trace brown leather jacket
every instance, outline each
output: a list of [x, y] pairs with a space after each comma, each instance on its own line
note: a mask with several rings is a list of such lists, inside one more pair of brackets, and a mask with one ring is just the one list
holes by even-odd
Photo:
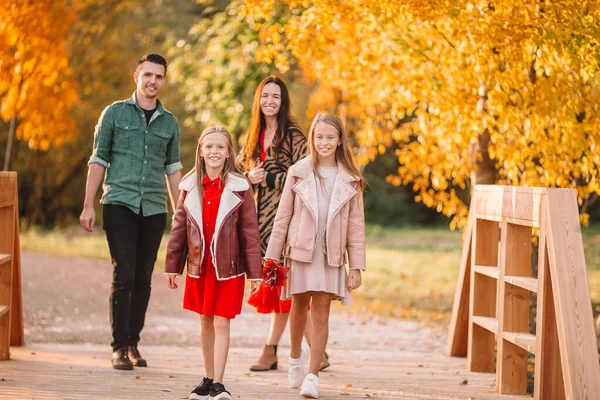
[[[215, 234], [212, 241], [209, 245], [218, 280], [225, 280], [245, 274], [251, 280], [261, 280], [262, 257], [259, 231], [255, 205], [249, 182], [242, 176], [229, 173], [221, 198], [215, 226]], [[168, 243], [164, 273], [182, 275], [187, 260], [187, 270], [190, 277], [199, 278], [206, 244], [202, 228], [202, 204], [198, 194], [196, 172], [191, 172], [184, 177], [179, 186], [181, 190]]]
[[[282, 256], [297, 261], [312, 262], [317, 240], [317, 185], [310, 157], [305, 157], [289, 169], [276, 216], [265, 258], [278, 260]], [[338, 164], [338, 175], [333, 186], [328, 211], [325, 239], [327, 261], [330, 266], [344, 266], [348, 260], [350, 269], [366, 269], [366, 253], [363, 191], [358, 186], [357, 179]]]

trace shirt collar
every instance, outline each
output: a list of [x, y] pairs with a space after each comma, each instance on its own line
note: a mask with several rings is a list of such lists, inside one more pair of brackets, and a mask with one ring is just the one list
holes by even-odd
[[[129, 104], [131, 104], [136, 106], [140, 108], [137, 102], [137, 96], [136, 98], [137, 91], [138, 90], [134, 91], [132, 95], [126, 102]], [[160, 100], [157, 99], [157, 106], [156, 111], [159, 115], [164, 113], [164, 109], [160, 101]]]
[[210, 179], [208, 175], [205, 175], [202, 181], [202, 185], [204, 186], [210, 183], [214, 183], [215, 185], [219, 185], [220, 183], [220, 177], [218, 177], [213, 180]]

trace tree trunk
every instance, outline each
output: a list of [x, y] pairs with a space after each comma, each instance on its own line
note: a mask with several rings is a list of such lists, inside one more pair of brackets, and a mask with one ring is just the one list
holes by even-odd
[[6, 151], [5, 153], [5, 157], [3, 171], [8, 171], [10, 167], [11, 156], [13, 141], [15, 136], [16, 130], [18, 123], [16, 117], [12, 117], [10, 121], [8, 138]]
[[[482, 133], [478, 135], [477, 140], [471, 144], [470, 149], [471, 157], [474, 163], [475, 167], [471, 174], [471, 194], [476, 184], [495, 184], [497, 173], [495, 164], [489, 156], [488, 148], [490, 141], [489, 131], [486, 128]], [[477, 104], [477, 111], [484, 115], [487, 111], [487, 102], [488, 98], [487, 89], [483, 83], [478, 90], [479, 98]]]
[[479, 136], [475, 148], [475, 152], [473, 155], [475, 157], [475, 163], [476, 169], [472, 172], [471, 177], [472, 185], [479, 184], [495, 184], [497, 172], [494, 162], [489, 158], [488, 148], [490, 140], [489, 132], [486, 130], [481, 134]]

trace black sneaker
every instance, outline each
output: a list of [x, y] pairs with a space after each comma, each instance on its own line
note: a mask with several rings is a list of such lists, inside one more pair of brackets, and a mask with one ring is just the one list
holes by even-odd
[[213, 380], [206, 377], [204, 377], [202, 381], [190, 394], [189, 399], [192, 400], [209, 400], [210, 394], [210, 390]]
[[227, 391], [222, 383], [218, 382], [214, 382], [210, 387], [210, 400], [231, 399], [232, 399], [231, 394]]

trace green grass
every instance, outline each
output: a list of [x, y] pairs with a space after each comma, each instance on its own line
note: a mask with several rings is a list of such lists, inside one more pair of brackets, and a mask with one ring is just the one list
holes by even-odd
[[[379, 226], [369, 226], [367, 230], [367, 271], [363, 275], [363, 286], [354, 293], [354, 305], [347, 311], [357, 311], [397, 317], [439, 322], [447, 322], [450, 315], [461, 255], [461, 233], [453, 232], [446, 228], [425, 228], [421, 227], [401, 228], [383, 228]], [[81, 256], [109, 260], [108, 249], [105, 237], [101, 229], [97, 228], [93, 234], [85, 233], [79, 226], [62, 230], [46, 231], [31, 229], [21, 233], [21, 246], [23, 250], [40, 252], [64, 256]], [[596, 304], [600, 303], [600, 225], [583, 229], [585, 250], [592, 301]], [[164, 265], [167, 237], [166, 235], [160, 247], [156, 268], [162, 269]]]

